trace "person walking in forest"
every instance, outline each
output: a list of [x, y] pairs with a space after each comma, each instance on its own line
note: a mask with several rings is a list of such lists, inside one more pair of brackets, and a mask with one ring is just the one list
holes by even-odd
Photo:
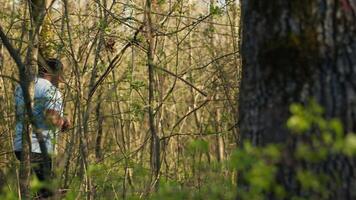
[[[62, 74], [63, 70], [63, 66], [60, 60], [52, 58], [45, 61], [45, 66], [39, 64], [38, 76], [35, 78], [33, 113], [35, 126], [37, 132], [41, 134], [47, 152], [41, 152], [40, 143], [35, 133], [31, 133], [31, 154], [30, 152], [31, 167], [38, 179], [43, 182], [49, 182], [52, 177], [52, 161], [51, 156], [55, 151], [55, 144], [56, 134], [60, 131], [64, 131], [68, 130], [70, 126], [70, 122], [67, 118], [63, 117], [63, 102], [62, 95], [58, 88], [59, 83], [63, 81]], [[22, 146], [22, 132], [24, 127], [25, 103], [21, 87], [18, 85], [15, 90], [16, 127], [15, 129], [14, 148], [17, 159], [21, 160]], [[52, 195], [54, 193], [48, 188], [41, 188], [38, 193], [38, 196], [46, 198]]]

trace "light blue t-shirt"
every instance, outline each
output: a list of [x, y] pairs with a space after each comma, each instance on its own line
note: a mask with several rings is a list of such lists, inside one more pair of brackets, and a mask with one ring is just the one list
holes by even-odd
[[[38, 129], [42, 132], [46, 145], [48, 153], [53, 153], [54, 151], [56, 135], [58, 131], [57, 129], [48, 126], [45, 121], [44, 112], [46, 110], [54, 110], [58, 112], [63, 117], [63, 103], [62, 96], [58, 88], [57, 88], [49, 81], [45, 79], [41, 78], [36, 78], [35, 82], [33, 115]], [[23, 119], [24, 114], [26, 111], [21, 87], [18, 85], [15, 90], [15, 97], [16, 119], [16, 125], [14, 141], [14, 145], [15, 151], [22, 151], [22, 141]], [[32, 133], [31, 144], [32, 142], [32, 152], [41, 153], [38, 140], [35, 134], [36, 133]]]

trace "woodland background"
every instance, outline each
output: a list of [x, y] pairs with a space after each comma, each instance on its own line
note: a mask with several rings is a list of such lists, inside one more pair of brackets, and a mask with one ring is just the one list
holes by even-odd
[[[145, 1], [72, 1], [54, 1], [52, 7], [48, 11], [38, 40], [43, 56], [60, 58], [64, 62], [66, 82], [62, 89], [64, 94], [65, 114], [69, 116], [74, 125], [70, 131], [59, 136], [57, 147], [58, 151], [56, 167], [59, 184], [62, 188], [73, 187], [73, 194], [83, 195], [90, 190], [93, 197], [98, 196], [122, 198], [129, 196], [146, 196], [157, 182], [151, 166], [159, 169], [159, 179], [167, 181], [173, 181], [178, 184], [182, 183], [200, 188], [209, 183], [221, 180], [221, 187], [225, 187], [225, 179], [233, 185], [235, 181], [234, 172], [224, 169], [222, 174], [216, 173], [201, 164], [207, 162], [217, 166], [225, 160], [236, 147], [238, 137], [236, 123], [237, 98], [240, 69], [240, 60], [238, 52], [239, 11], [238, 2], [232, 1], [152, 1], [151, 28], [155, 33], [152, 39], [148, 39], [145, 17]], [[16, 182], [17, 162], [12, 153], [12, 139], [14, 132], [14, 110], [13, 93], [16, 82], [6, 77], [18, 78], [17, 67], [3, 45], [1, 51], [1, 123], [1, 169], [7, 180], [2, 186], [8, 186], [8, 190], [17, 193]], [[27, 48], [28, 32], [30, 25], [28, 2], [24, 1], [1, 1], [0, 24], [9, 39], [23, 57]], [[152, 137], [149, 120], [152, 116], [153, 128], [159, 143], [159, 160], [153, 164], [151, 146]], [[153, 60], [154, 65], [150, 80], [147, 64], [149, 59]], [[225, 195], [232, 195], [233, 191], [227, 190]], [[150, 50], [151, 58], [147, 55]]]

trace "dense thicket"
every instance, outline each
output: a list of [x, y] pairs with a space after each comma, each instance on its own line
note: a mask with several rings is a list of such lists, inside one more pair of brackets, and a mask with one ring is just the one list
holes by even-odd
[[[65, 104], [65, 114], [69, 116], [74, 125], [69, 132], [59, 135], [57, 146], [58, 152], [55, 165], [59, 188], [69, 189], [67, 195], [82, 198], [112, 198], [145, 197], [161, 182], [163, 189], [167, 182], [191, 190], [211, 190], [209, 183], [214, 179], [221, 189], [216, 195], [232, 195], [234, 182], [234, 172], [224, 167], [224, 161], [235, 147], [238, 135], [236, 127], [236, 119], [238, 83], [240, 69], [238, 51], [238, 24], [239, 10], [237, 1], [194, 1], [188, 0], [168, 1], [142, 1], [130, 0], [114, 1], [104, 0], [22, 1], [0, 0], [0, 25], [7, 38], [24, 62], [30, 45], [39, 48], [40, 56], [60, 58], [64, 62], [66, 82], [62, 87]], [[13, 58], [1, 43], [0, 84], [0, 103], [1, 185], [6, 194], [16, 194], [18, 177], [18, 164], [12, 152], [12, 140], [14, 132], [14, 113], [13, 92], [19, 72]], [[32, 26], [28, 5], [32, 2], [46, 2], [49, 7], [39, 33], [39, 43], [34, 45], [31, 37]], [[227, 181], [228, 184], [218, 184]], [[215, 169], [208, 167], [214, 165]]]

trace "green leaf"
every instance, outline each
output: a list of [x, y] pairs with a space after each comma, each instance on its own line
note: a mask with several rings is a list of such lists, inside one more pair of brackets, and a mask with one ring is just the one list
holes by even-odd
[[31, 190], [34, 194], [35, 193], [41, 189], [44, 185], [45, 184], [41, 182], [36, 176], [32, 176], [31, 183], [30, 181]]
[[158, 2], [158, 5], [161, 5], [165, 3], [167, 1], [165, 0], [158, 0], [157, 4]]
[[356, 135], [354, 134], [348, 134], [345, 139], [345, 141], [343, 151], [346, 155], [351, 156], [352, 156], [356, 155]]
[[195, 140], [191, 142], [189, 146], [192, 151], [201, 153], [205, 153], [209, 151], [209, 145], [207, 141], [199, 139], [200, 140]]
[[247, 172], [247, 179], [251, 185], [251, 187], [256, 189], [258, 191], [269, 191], [269, 190], [275, 181], [275, 174], [277, 170], [275, 166], [271, 166], [266, 164], [265, 162], [260, 160], [261, 161], [259, 161], [253, 165], [251, 170]]
[[338, 119], [333, 119], [329, 121], [329, 126], [335, 133], [337, 137], [341, 137], [343, 134], [344, 133], [343, 126], [340, 120]]
[[232, 153], [230, 161], [230, 166], [238, 170], [242, 170], [249, 169], [254, 162], [255, 162], [256, 158], [252, 156], [247, 154], [245, 151], [241, 150], [236, 150]]
[[213, 15], [221, 15], [223, 12], [223, 10], [218, 6], [211, 5], [210, 8], [210, 14]]
[[294, 115], [302, 115], [303, 113], [304, 108], [303, 107], [301, 104], [293, 103], [295, 104], [291, 104], [290, 107], [290, 112]]
[[276, 144], [272, 144], [270, 145], [269, 145], [263, 150], [264, 154], [265, 154], [273, 160], [276, 161], [280, 158], [281, 152], [277, 145]]
[[318, 177], [311, 172], [307, 170], [299, 170], [297, 173], [297, 178], [298, 180], [301, 184], [303, 189], [310, 189], [318, 191], [320, 188], [320, 182], [318, 181]]
[[309, 101], [308, 108], [312, 113], [313, 111], [313, 114], [320, 115], [324, 113], [324, 110], [322, 106], [318, 104], [316, 100], [313, 99]]
[[302, 133], [310, 129], [311, 125], [311, 123], [309, 121], [302, 117], [298, 115], [293, 115], [295, 116], [290, 117], [287, 122], [287, 126], [289, 129], [294, 131], [298, 133]]

